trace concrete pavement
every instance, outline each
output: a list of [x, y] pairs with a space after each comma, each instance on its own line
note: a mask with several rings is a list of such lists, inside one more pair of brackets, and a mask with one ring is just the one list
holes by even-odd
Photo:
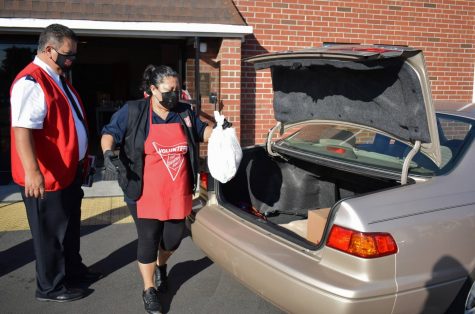
[[[123, 193], [118, 185], [117, 181], [105, 181], [101, 179], [102, 175], [99, 171], [92, 187], [82, 187], [85, 195], [82, 204], [82, 226], [118, 223], [131, 223], [133, 221], [123, 200]], [[27, 230], [29, 229], [24, 206], [21, 197], [18, 186], [14, 184], [0, 186], [0, 231], [6, 231]]]
[[[34, 299], [35, 279], [33, 247], [29, 231], [0, 232], [0, 301], [2, 313], [46, 313], [51, 314], [76, 313], [80, 314], [101, 313], [145, 313], [141, 297], [142, 285], [135, 259], [137, 242], [134, 223], [119, 224], [88, 226], [83, 228], [81, 253], [86, 264], [96, 271], [100, 271], [105, 274], [104, 278], [89, 285], [82, 285], [90, 294], [85, 298], [77, 301], [66, 303], [38, 302]], [[188, 235], [169, 262], [169, 293], [160, 295], [163, 306], [163, 313], [242, 313], [250, 314], [281, 313], [280, 311], [244, 287], [207, 258], [193, 243]]]
[[[81, 286], [89, 291], [87, 298], [68, 303], [37, 302], [34, 298], [36, 285], [33, 246], [23, 205], [15, 187], [0, 186], [0, 301], [1, 313], [145, 313], [141, 298], [142, 284], [136, 262], [136, 249], [137, 243], [135, 226], [122, 199], [122, 194], [115, 181], [96, 182], [94, 189], [85, 188], [86, 197], [82, 205], [82, 222], [81, 253], [86, 265], [105, 274], [104, 278], [87, 286]], [[194, 245], [190, 236], [186, 235], [180, 247], [169, 261], [169, 270], [170, 292], [160, 296], [163, 306], [163, 313], [282, 313], [281, 311], [246, 288], [212, 262]]]

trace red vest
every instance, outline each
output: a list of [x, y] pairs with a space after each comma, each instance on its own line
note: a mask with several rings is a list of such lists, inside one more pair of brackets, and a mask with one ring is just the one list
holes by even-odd
[[[73, 115], [66, 96], [62, 90], [48, 74], [40, 67], [31, 62], [17, 76], [12, 85], [19, 79], [28, 75], [32, 76], [40, 85], [44, 93], [47, 107], [47, 114], [43, 123], [43, 129], [32, 129], [34, 140], [37, 160], [45, 181], [45, 191], [55, 191], [63, 189], [70, 185], [75, 177], [78, 165], [78, 140]], [[16, 149], [15, 140], [13, 129], [11, 129], [11, 152], [12, 174], [13, 180], [21, 186], [25, 186], [25, 175], [24, 170]], [[86, 113], [79, 95], [68, 82], [69, 87], [75, 95], [79, 102], [83, 113]]]

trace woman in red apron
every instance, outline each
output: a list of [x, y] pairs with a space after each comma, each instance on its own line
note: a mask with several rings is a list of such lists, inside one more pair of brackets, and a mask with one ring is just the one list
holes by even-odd
[[[126, 196], [126, 201], [136, 224], [138, 235], [138, 249], [137, 256], [139, 268], [144, 284], [143, 299], [146, 311], [151, 314], [161, 310], [157, 291], [167, 292], [167, 278], [166, 269], [168, 259], [180, 244], [185, 227], [185, 217], [191, 213], [193, 187], [190, 178], [190, 150], [187, 129], [194, 127], [200, 141], [207, 141], [213, 128], [202, 122], [193, 114], [183, 117], [183, 112], [190, 112], [189, 105], [178, 102], [179, 85], [176, 72], [167, 66], [147, 66], [144, 75], [144, 90], [150, 97], [140, 100], [126, 103], [112, 118], [110, 123], [104, 128], [101, 143], [104, 154], [104, 163], [107, 168], [115, 169], [111, 162], [112, 152], [115, 143], [122, 143], [121, 152], [125, 157], [120, 159], [125, 167], [119, 171], [119, 182], [127, 182], [121, 185]], [[132, 193], [130, 186], [139, 186], [141, 193]], [[135, 159], [138, 151], [144, 152], [128, 166], [126, 161]], [[132, 165], [142, 164], [143, 159], [143, 169], [132, 168]], [[129, 177], [142, 176], [134, 181]]]

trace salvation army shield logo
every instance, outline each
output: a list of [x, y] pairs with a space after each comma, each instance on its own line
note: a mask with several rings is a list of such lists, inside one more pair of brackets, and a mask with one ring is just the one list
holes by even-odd
[[176, 179], [179, 172], [182, 167], [184, 161], [184, 157], [188, 150], [188, 146], [187, 146], [186, 142], [179, 143], [175, 145], [171, 146], [167, 146], [161, 145], [156, 142], [152, 142], [153, 146], [162, 159], [173, 181]]

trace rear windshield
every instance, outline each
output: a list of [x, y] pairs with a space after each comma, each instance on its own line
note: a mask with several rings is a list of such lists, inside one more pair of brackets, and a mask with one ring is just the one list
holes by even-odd
[[[333, 124], [320, 124], [316, 122], [296, 125], [288, 128], [280, 139], [275, 142], [276, 146], [296, 150], [339, 161], [391, 171], [402, 172], [404, 159], [412, 148], [404, 143], [394, 138], [366, 129]], [[464, 144], [471, 137], [472, 123], [467, 120], [452, 116], [438, 114], [437, 119], [441, 149], [442, 163], [440, 168], [429, 158], [422, 153], [417, 153], [412, 160], [410, 167], [410, 174], [427, 176], [449, 171], [459, 156]]]

